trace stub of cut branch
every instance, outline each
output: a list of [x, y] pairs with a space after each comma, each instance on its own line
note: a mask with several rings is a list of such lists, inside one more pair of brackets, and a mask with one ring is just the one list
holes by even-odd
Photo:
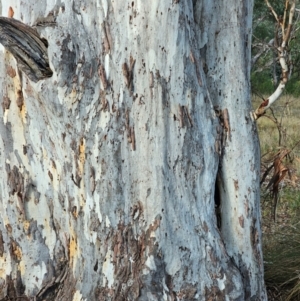
[[52, 76], [53, 73], [49, 65], [49, 61], [47, 51], [48, 44], [46, 40], [40, 37], [36, 30], [29, 26], [17, 20], [10, 18], [0, 17], [0, 42], [16, 59], [19, 70], [23, 71], [27, 75], [29, 79], [35, 82]]
[[254, 119], [257, 119], [263, 115], [264, 115], [266, 110], [280, 97], [285, 87], [285, 83], [282, 81], [281, 81], [274, 93], [267, 99], [263, 101], [253, 114]]

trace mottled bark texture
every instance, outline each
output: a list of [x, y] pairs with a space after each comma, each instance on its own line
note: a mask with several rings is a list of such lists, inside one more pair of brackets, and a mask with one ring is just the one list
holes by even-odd
[[[54, 76], [36, 83], [16, 71], [15, 59], [5, 50], [0, 60], [2, 105], [0, 127], [0, 166], [2, 173], [0, 184], [0, 299], [76, 301], [85, 300], [266, 300], [263, 282], [259, 206], [259, 153], [257, 135], [249, 114], [251, 110], [249, 80], [252, 5], [251, 1], [162, 1], [135, 1], [85, 0], [67, 1], [47, 0], [40, 3], [30, 0], [20, 6], [18, 0], [12, 0], [9, 5], [13, 7], [16, 18], [29, 25], [35, 24], [40, 36], [47, 38], [49, 62]], [[218, 204], [218, 225], [214, 204]], [[4, 13], [8, 8], [2, 3]]]

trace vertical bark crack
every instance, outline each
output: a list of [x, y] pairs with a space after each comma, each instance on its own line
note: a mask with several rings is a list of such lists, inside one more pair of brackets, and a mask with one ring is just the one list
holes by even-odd
[[216, 220], [218, 229], [221, 229], [221, 197], [219, 184], [218, 179], [218, 172], [217, 175], [215, 182], [215, 196], [214, 194], [215, 208]]

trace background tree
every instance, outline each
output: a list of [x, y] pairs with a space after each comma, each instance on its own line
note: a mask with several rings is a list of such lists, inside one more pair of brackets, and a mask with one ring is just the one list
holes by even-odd
[[[282, 78], [282, 67], [280, 63], [280, 52], [278, 49], [281, 47], [283, 35], [287, 32], [290, 16], [292, 21], [291, 31], [287, 38], [286, 46], [284, 50], [284, 56], [288, 70], [288, 80], [285, 84], [284, 90], [288, 93], [298, 97], [300, 92], [299, 87], [299, 72], [298, 68], [299, 54], [299, 12], [295, 7], [296, 1], [286, 1], [279, 0], [270, 2], [266, 1], [254, 1], [254, 8], [253, 24], [252, 73], [251, 77], [252, 85], [252, 92], [260, 94], [269, 95], [273, 93], [279, 85]], [[267, 3], [270, 5], [278, 17], [277, 21]], [[285, 22], [282, 21], [285, 15]]]
[[[2, 176], [0, 187], [1, 202], [0, 231], [1, 300], [119, 300], [265, 300], [259, 205], [259, 149], [256, 127], [250, 117], [250, 62], [252, 1], [172, 1], [127, 1], [81, 1], [65, 2], [50, 0], [38, 4], [30, 0], [21, 4], [11, 0], [15, 18], [35, 27], [47, 41], [49, 61], [54, 76], [35, 83], [23, 73], [17, 72], [15, 60], [10, 53], [4, 51], [0, 62], [3, 106], [0, 125], [1, 139], [0, 144]], [[7, 3], [2, 3], [2, 12], [8, 12]], [[219, 225], [215, 213], [215, 204], [218, 208]]]

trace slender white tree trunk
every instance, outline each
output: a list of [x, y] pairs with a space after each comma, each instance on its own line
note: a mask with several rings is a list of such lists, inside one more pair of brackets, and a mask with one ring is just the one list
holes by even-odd
[[[51, 78], [34, 83], [16, 69], [16, 63], [11, 54], [4, 51], [0, 61], [3, 104], [0, 123], [1, 180], [0, 185], [0, 300], [65, 300], [266, 300], [263, 278], [259, 205], [259, 147], [255, 125], [250, 118], [251, 107], [249, 81], [252, 1], [190, 1], [78, 1], [47, 1], [38, 4], [32, 0], [21, 3], [11, 0], [15, 18], [31, 25], [35, 24], [40, 34], [48, 40], [48, 55], [53, 74]], [[215, 210], [216, 202], [221, 223], [218, 228]], [[3, 16], [8, 10], [7, 3], [2, 3]]]

